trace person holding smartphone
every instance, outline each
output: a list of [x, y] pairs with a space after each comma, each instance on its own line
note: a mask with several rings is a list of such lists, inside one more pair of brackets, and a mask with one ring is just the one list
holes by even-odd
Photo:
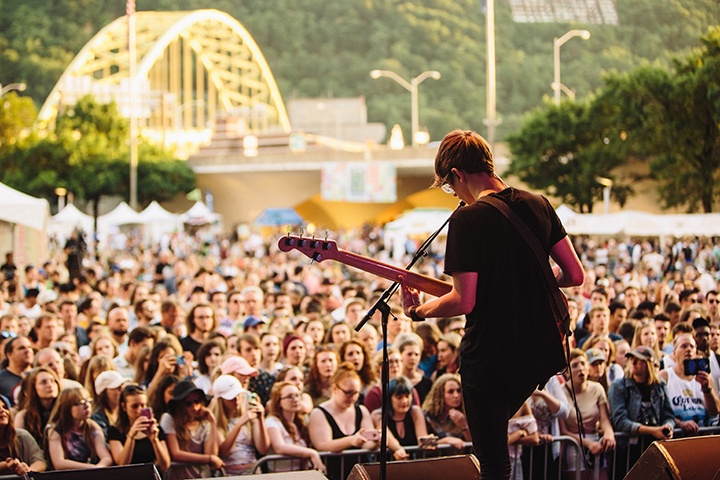
[[265, 411], [257, 395], [246, 390], [234, 375], [221, 375], [213, 382], [212, 391], [215, 396], [210, 405], [216, 419], [219, 451], [219, 456], [223, 459], [226, 474], [230, 476], [248, 474], [252, 473], [252, 468], [257, 459], [256, 454], [266, 455], [270, 448], [270, 439], [264, 421]]
[[[692, 360], [698, 357], [695, 339], [692, 333], [684, 333], [677, 336], [674, 341], [674, 347], [672, 356], [676, 363], [673, 367], [662, 370], [659, 375], [666, 383], [678, 427], [687, 432], [696, 433], [700, 427], [707, 426], [711, 418], [717, 416], [720, 409], [720, 400], [717, 395], [713, 379], [707, 371], [686, 371], [685, 365], [687, 360]], [[688, 362], [697, 365], [701, 362]]]
[[154, 417], [152, 409], [148, 407], [148, 398], [144, 388], [135, 384], [128, 384], [123, 387], [120, 398], [120, 406], [117, 423], [109, 427], [107, 438], [114, 462], [118, 465], [153, 463], [164, 473], [170, 467], [170, 457], [165, 440], [165, 434]]

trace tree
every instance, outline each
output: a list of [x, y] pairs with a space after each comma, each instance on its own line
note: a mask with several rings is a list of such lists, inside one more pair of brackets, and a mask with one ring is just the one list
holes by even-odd
[[550, 105], [536, 110], [527, 116], [519, 132], [510, 136], [508, 142], [513, 156], [509, 171], [533, 188], [539, 189], [550, 195], [558, 197], [565, 203], [575, 206], [582, 212], [591, 212], [593, 203], [602, 196], [602, 187], [598, 182], [597, 177], [612, 177], [612, 169], [621, 163], [621, 157], [616, 156], [609, 147], [605, 135], [606, 128], [596, 114], [596, 107], [591, 101], [580, 103], [567, 101], [558, 106]]
[[[52, 200], [56, 187], [64, 187], [78, 198], [91, 203], [97, 218], [100, 199], [109, 196], [119, 196], [127, 198], [129, 181], [128, 121], [120, 116], [114, 103], [100, 104], [87, 95], [58, 117], [56, 130], [49, 136], [19, 145], [4, 154], [0, 149], [0, 171], [4, 182], [25, 192]], [[141, 140], [139, 147], [138, 182], [138, 197], [145, 203], [167, 200], [180, 193], [192, 190], [195, 186], [195, 175], [187, 164], [173, 157], [172, 153], [155, 146], [149, 145]]]
[[624, 75], [615, 75], [609, 78], [599, 100], [607, 105], [615, 105], [616, 129], [626, 132], [629, 152], [641, 158], [650, 160], [651, 171], [659, 183], [659, 191], [667, 207], [684, 206], [690, 211], [695, 211], [699, 204], [704, 212], [712, 212], [714, 200], [720, 196], [720, 84], [720, 28], [715, 27], [701, 39], [702, 47], [684, 58], [675, 61], [673, 71], [655, 67], [644, 67]]

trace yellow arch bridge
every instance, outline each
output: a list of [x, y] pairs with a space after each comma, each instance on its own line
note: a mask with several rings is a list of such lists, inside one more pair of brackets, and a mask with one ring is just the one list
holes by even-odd
[[216, 10], [199, 10], [188, 12], [138, 12], [134, 14], [136, 35], [136, 67], [132, 79], [128, 43], [128, 16], [120, 17], [97, 33], [84, 47], [66, 69], [39, 112], [39, 121], [50, 126], [63, 107], [74, 104], [81, 95], [93, 94], [99, 102], [116, 101], [122, 115], [137, 117], [141, 137], [177, 150], [180, 155], [193, 153], [199, 146], [210, 142], [216, 119], [231, 116], [239, 120], [232, 124], [238, 135], [291, 132], [288, 116], [279, 91], [268, 65], [259, 48], [247, 30], [230, 15]]

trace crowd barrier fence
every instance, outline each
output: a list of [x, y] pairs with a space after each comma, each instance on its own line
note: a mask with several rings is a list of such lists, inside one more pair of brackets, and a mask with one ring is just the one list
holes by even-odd
[[[522, 458], [516, 461], [514, 468], [522, 468], [524, 472], [524, 480], [550, 480], [568, 478], [568, 472], [562, 473], [565, 469], [564, 451], [573, 447], [581, 459], [580, 445], [576, 438], [569, 436], [556, 436], [551, 443], [542, 444], [536, 447], [524, 447]], [[590, 474], [587, 478], [584, 470], [577, 470], [571, 478], [599, 480], [602, 466], [606, 466], [607, 478], [611, 480], [622, 479], [645, 450], [656, 439], [646, 436], [634, 437], [622, 432], [615, 432], [617, 446], [615, 450], [604, 455], [598, 460], [588, 457], [592, 465], [587, 469]], [[379, 461], [379, 450], [370, 450], [354, 449], [341, 452], [318, 452], [326, 465], [331, 461], [341, 474], [346, 473], [357, 463], [370, 463]], [[410, 455], [410, 460], [443, 456], [472, 453], [472, 443], [466, 443], [464, 449], [460, 451], [448, 445], [439, 445], [436, 450], [423, 449], [418, 446], [405, 447], [406, 452]], [[257, 460], [253, 468], [254, 473], [274, 472], [279, 470], [273, 467], [278, 462], [285, 462], [281, 470], [288, 467], [292, 461], [296, 469], [301, 467], [303, 460], [283, 455], [267, 455]], [[695, 434], [690, 434], [680, 429], [675, 429], [672, 436], [676, 439], [693, 436], [711, 435], [720, 433], [720, 427], [703, 427]], [[337, 476], [337, 472], [328, 472], [329, 478], [343, 478], [347, 476]], [[560, 454], [555, 458], [553, 446], [560, 445]], [[388, 461], [392, 461], [392, 454], [388, 451]]]

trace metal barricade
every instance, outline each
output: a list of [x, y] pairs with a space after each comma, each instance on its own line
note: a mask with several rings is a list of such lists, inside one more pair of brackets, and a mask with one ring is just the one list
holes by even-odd
[[[552, 442], [533, 447], [524, 447], [522, 459], [515, 462], [513, 468], [523, 468], [525, 480], [559, 480], [567, 477], [564, 452], [568, 448], [576, 449], [578, 458], [583, 459], [581, 445], [574, 436], [556, 436]], [[615, 432], [617, 447], [613, 452], [604, 455], [609, 480], [622, 479], [645, 450], [655, 439], [645, 436], [633, 437], [623, 432]], [[355, 463], [370, 463], [379, 461], [379, 450], [370, 450], [355, 449], [339, 452], [318, 452], [327, 467], [329, 460], [338, 462], [340, 472], [348, 472]], [[410, 460], [446, 456], [472, 452], [472, 444], [468, 442], [463, 450], [459, 451], [448, 445], [440, 445], [434, 450], [423, 449], [418, 446], [405, 447], [406, 452], [410, 455]], [[298, 457], [279, 455], [265, 455], [254, 464], [253, 473], [278, 471], [272, 465], [278, 462], [298, 461]], [[696, 435], [686, 434], [682, 429], [674, 429], [674, 438], [720, 434], [720, 427], [701, 427]], [[588, 478], [595, 480], [600, 479], [601, 461], [595, 461], [590, 470], [592, 474]], [[583, 478], [585, 470], [577, 469], [574, 476], [576, 480]], [[557, 443], [560, 447], [559, 455], [555, 458], [553, 447]], [[392, 461], [392, 454], [388, 451], [388, 461]]]

